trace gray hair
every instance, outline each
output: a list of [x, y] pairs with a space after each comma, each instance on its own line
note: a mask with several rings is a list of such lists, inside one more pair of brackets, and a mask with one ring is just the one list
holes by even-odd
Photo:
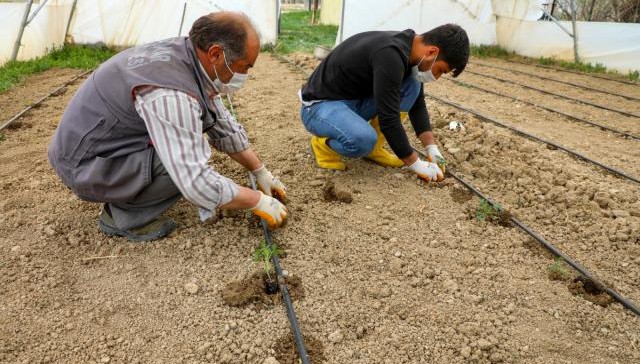
[[201, 17], [195, 21], [189, 33], [189, 38], [194, 45], [201, 50], [206, 51], [213, 45], [218, 44], [224, 49], [227, 61], [231, 63], [246, 56], [246, 52], [248, 33], [248, 27], [252, 27], [249, 19], [245, 14], [232, 12], [215, 12]]

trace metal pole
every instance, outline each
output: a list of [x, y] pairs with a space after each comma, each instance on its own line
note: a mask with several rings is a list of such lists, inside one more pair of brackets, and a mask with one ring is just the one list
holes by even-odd
[[27, 21], [29, 14], [33, 1], [34, 0], [28, 0], [26, 6], [22, 21], [20, 27], [11, 58], [12, 61], [15, 61], [17, 58], [18, 52], [21, 45], [21, 41], [24, 31], [25, 28], [27, 24]]
[[70, 13], [67, 24], [65, 29], [64, 40], [65, 44], [67, 41], [67, 37], [69, 33], [70, 25], [74, 15], [77, 3], [77, 0], [74, 0], [72, 4], [71, 12]]
[[574, 58], [576, 63], [580, 62], [578, 51], [578, 40], [577, 33], [576, 16], [577, 18], [576, 12], [577, 12], [575, 0], [571, 0], [572, 25], [573, 34], [572, 35], [574, 46]]
[[31, 13], [31, 15], [27, 21], [27, 25], [31, 22], [44, 6], [47, 2], [49, 0], [42, 0], [40, 4], [36, 9], [32, 15]]
[[344, 20], [345, 16], [346, 0], [342, 0], [341, 18], [340, 25], [340, 34], [339, 36], [340, 44], [343, 40]]
[[187, 3], [185, 1], [183, 8], [181, 20], [178, 35], [176, 36], [180, 36], [182, 32], [183, 25], [186, 12]]

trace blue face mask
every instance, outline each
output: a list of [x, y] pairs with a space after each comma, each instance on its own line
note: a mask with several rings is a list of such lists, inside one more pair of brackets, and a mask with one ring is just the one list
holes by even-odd
[[412, 68], [412, 72], [415, 78], [419, 81], [423, 83], [428, 83], [433, 82], [437, 80], [433, 74], [432, 69], [437, 59], [438, 54], [437, 54], [429, 70], [427, 71], [419, 71], [419, 67], [422, 62], [426, 56], [423, 56], [419, 63], [415, 66]]

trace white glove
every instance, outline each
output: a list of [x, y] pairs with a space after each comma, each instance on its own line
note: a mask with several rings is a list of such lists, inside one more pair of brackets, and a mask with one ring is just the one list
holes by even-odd
[[254, 215], [258, 216], [266, 221], [270, 229], [274, 229], [277, 228], [283, 224], [287, 217], [288, 212], [285, 206], [281, 202], [274, 198], [266, 195], [264, 193], [260, 192], [261, 197], [257, 205], [250, 209]]
[[410, 169], [416, 173], [418, 177], [428, 182], [431, 181], [441, 181], [444, 179], [444, 175], [440, 168], [435, 163], [423, 161], [419, 159], [416, 162], [409, 166]]
[[269, 172], [264, 165], [256, 170], [251, 172], [256, 179], [257, 180], [258, 188], [268, 196], [274, 196], [279, 199], [283, 200], [286, 196], [286, 188], [282, 182], [278, 178], [274, 177], [270, 171]]
[[437, 145], [433, 144], [426, 146], [426, 150], [429, 162], [432, 162], [437, 164], [440, 168], [444, 175], [446, 168], [446, 161], [445, 159], [440, 152]]

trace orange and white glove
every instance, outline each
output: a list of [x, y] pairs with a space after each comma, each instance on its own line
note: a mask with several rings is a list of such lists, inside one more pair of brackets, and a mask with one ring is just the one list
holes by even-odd
[[426, 146], [426, 150], [429, 163], [430, 162], [436, 163], [444, 174], [446, 171], [446, 161], [439, 150], [437, 145], [433, 144]]
[[253, 213], [255, 215], [265, 220], [270, 229], [275, 229], [281, 226], [286, 219], [288, 214], [286, 207], [278, 200], [261, 192], [260, 193], [261, 197], [257, 205], [250, 209]]
[[264, 193], [269, 196], [273, 196], [283, 201], [286, 197], [286, 188], [282, 182], [278, 178], [274, 177], [270, 171], [263, 165], [262, 167], [251, 172], [256, 179], [259, 189]]
[[431, 181], [435, 181], [439, 182], [444, 179], [444, 175], [442, 171], [436, 163], [428, 162], [418, 159], [416, 162], [409, 166], [410, 169], [416, 173], [418, 177], [428, 182]]

